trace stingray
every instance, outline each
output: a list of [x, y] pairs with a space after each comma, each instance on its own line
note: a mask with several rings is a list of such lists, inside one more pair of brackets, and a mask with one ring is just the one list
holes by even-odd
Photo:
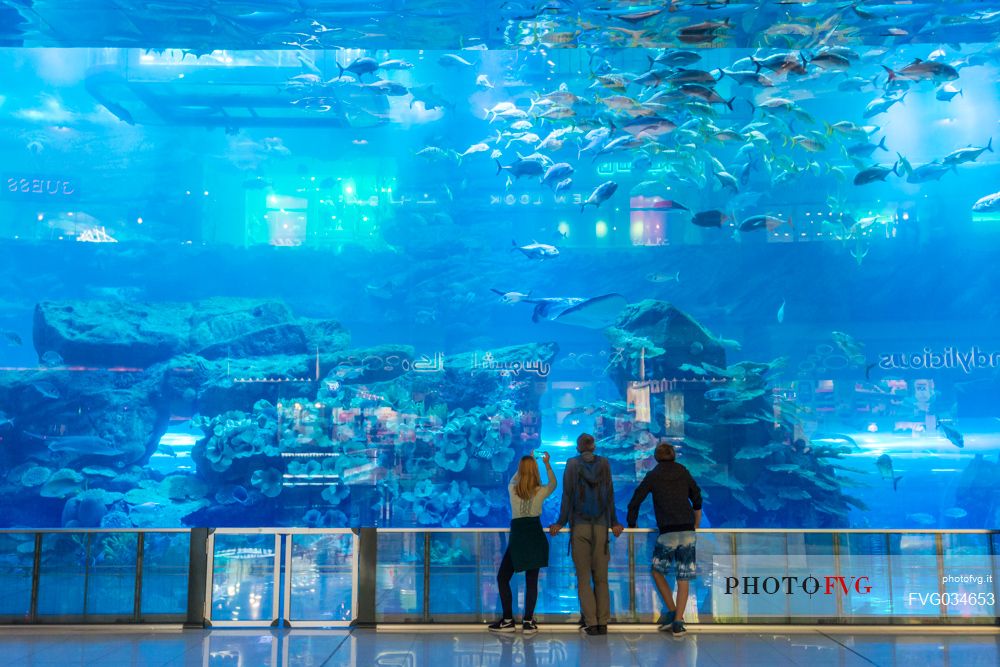
[[582, 298], [549, 298], [523, 299], [524, 302], [535, 304], [531, 321], [536, 322], [544, 319], [565, 324], [595, 329], [602, 329], [613, 325], [617, 320], [621, 312], [628, 303], [624, 296], [614, 293], [586, 299]]

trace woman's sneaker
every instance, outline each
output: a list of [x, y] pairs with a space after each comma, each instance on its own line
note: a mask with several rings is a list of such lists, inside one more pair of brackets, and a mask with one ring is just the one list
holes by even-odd
[[501, 619], [488, 626], [489, 631], [501, 633], [512, 633], [516, 632], [516, 622], [512, 619]]
[[675, 619], [676, 613], [675, 611], [667, 611], [662, 618], [662, 623], [658, 626], [658, 631], [665, 632], [672, 631], [672, 627]]
[[525, 636], [535, 635], [538, 631], [538, 627], [537, 624], [534, 620], [528, 619], [524, 619], [522, 626], [522, 631]]
[[674, 621], [671, 630], [673, 637], [677, 638], [682, 637], [687, 633], [685, 625], [683, 621]]

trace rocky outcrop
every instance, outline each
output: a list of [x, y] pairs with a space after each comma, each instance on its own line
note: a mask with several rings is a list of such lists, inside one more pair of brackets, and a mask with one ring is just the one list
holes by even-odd
[[183, 304], [146, 304], [123, 301], [86, 301], [82, 302], [42, 302], [35, 307], [33, 341], [39, 357], [50, 351], [59, 354], [68, 365], [144, 367], [183, 352], [189, 345], [189, 332], [186, 323], [191, 313], [191, 306]]
[[327, 354], [348, 348], [350, 335], [337, 321], [297, 319], [284, 304], [270, 301], [214, 299], [195, 303], [145, 303], [122, 300], [104, 301], [44, 302], [36, 306], [33, 339], [39, 358], [49, 352], [57, 353], [67, 365], [146, 367], [182, 354], [193, 353], [206, 359], [239, 359], [267, 356], [315, 353], [317, 347]]

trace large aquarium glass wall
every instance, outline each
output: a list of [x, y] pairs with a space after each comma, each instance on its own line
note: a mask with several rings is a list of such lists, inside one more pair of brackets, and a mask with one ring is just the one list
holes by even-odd
[[[660, 439], [672, 441], [704, 491], [706, 526], [733, 527], [986, 528], [1000, 518], [1000, 173], [993, 144], [1000, 128], [1000, 13], [979, 2], [579, 3], [374, 3], [363, 11], [332, 2], [92, 3], [76, 8], [0, 1], [0, 124], [0, 500], [4, 527], [349, 526], [505, 526], [510, 517], [507, 484], [521, 455], [549, 451], [559, 476], [580, 432], [590, 432], [612, 464], [620, 516]], [[543, 521], [555, 518], [558, 493], [547, 503]]]

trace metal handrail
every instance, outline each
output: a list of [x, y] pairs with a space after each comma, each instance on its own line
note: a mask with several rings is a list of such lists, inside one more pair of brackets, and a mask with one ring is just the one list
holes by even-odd
[[[212, 567], [216, 535], [263, 536], [274, 538], [273, 571], [275, 600], [272, 613], [273, 621], [323, 625], [342, 624], [347, 622], [309, 621], [302, 623], [290, 617], [292, 562], [292, 541], [298, 536], [353, 535], [353, 581], [351, 585], [352, 607], [351, 617], [358, 621], [358, 596], [371, 595], [374, 601], [374, 591], [359, 585], [359, 571], [378, 567], [378, 560], [359, 562], [358, 556], [363, 530], [348, 528], [225, 527], [212, 530], [200, 529], [208, 538], [207, 545], [203, 543], [197, 548], [208, 555], [208, 580], [201, 585], [207, 589], [204, 601], [204, 619], [211, 621]], [[933, 528], [901, 529], [844, 528], [838, 529], [798, 528], [705, 528], [698, 533], [727, 537], [731, 542], [732, 557], [736, 557], [737, 535], [827, 535], [833, 538], [837, 572], [841, 555], [837, 546], [838, 536], [847, 534], [880, 535], [888, 541], [891, 535], [934, 536], [939, 575], [946, 555], [943, 538], [948, 535], [968, 535], [991, 536], [1000, 534], [998, 529], [945, 529]], [[138, 534], [136, 571], [134, 620], [140, 621], [142, 574], [145, 560], [141, 543], [146, 534], [192, 534], [192, 554], [195, 550], [194, 533], [196, 529], [135, 527], [130, 528], [103, 528], [1, 529], [0, 534], [34, 536], [35, 548], [32, 578], [32, 609], [29, 617], [31, 622], [38, 622], [37, 609], [38, 584], [42, 537], [51, 534], [74, 534], [91, 536], [103, 534]], [[424, 598], [419, 613], [425, 622], [432, 621], [428, 596], [431, 571], [430, 544], [431, 534], [475, 536], [476, 572], [477, 582], [481, 574], [479, 535], [502, 535], [509, 532], [508, 527], [468, 527], [462, 528], [408, 527], [404, 528], [382, 528], [367, 530], [369, 543], [380, 534], [422, 535]], [[628, 545], [627, 555], [629, 589], [635, 590], [636, 535], [655, 535], [658, 531], [653, 528], [625, 529], [623, 537]], [[635, 620], [634, 598], [630, 596], [629, 618]], [[986, 539], [992, 560], [996, 539]], [[237, 625], [250, 625], [254, 622], [239, 621], [228, 624]], [[281, 596], [283, 612], [279, 613], [277, 596]], [[943, 609], [941, 619], [948, 620], [948, 616]], [[560, 533], [569, 534], [569, 528], [562, 528]], [[481, 608], [476, 614], [478, 621], [482, 615]]]
[[[1000, 529], [953, 529], [909, 528], [880, 529], [874, 528], [832, 528], [828, 529], [800, 528], [700, 528], [696, 531], [701, 534], [849, 534], [1000, 534]], [[188, 533], [192, 528], [156, 528], [144, 527], [122, 528], [32, 528], [0, 529], [0, 534], [64, 534], [153, 533]], [[214, 534], [259, 534], [263, 535], [312, 534], [337, 534], [356, 533], [360, 528], [240, 527], [210, 528]], [[442, 527], [377, 527], [377, 533], [500, 533], [509, 532], [509, 527], [446, 528]], [[625, 528], [622, 533], [646, 534], [659, 532], [654, 528]], [[569, 533], [570, 529], [564, 526], [559, 533]]]

